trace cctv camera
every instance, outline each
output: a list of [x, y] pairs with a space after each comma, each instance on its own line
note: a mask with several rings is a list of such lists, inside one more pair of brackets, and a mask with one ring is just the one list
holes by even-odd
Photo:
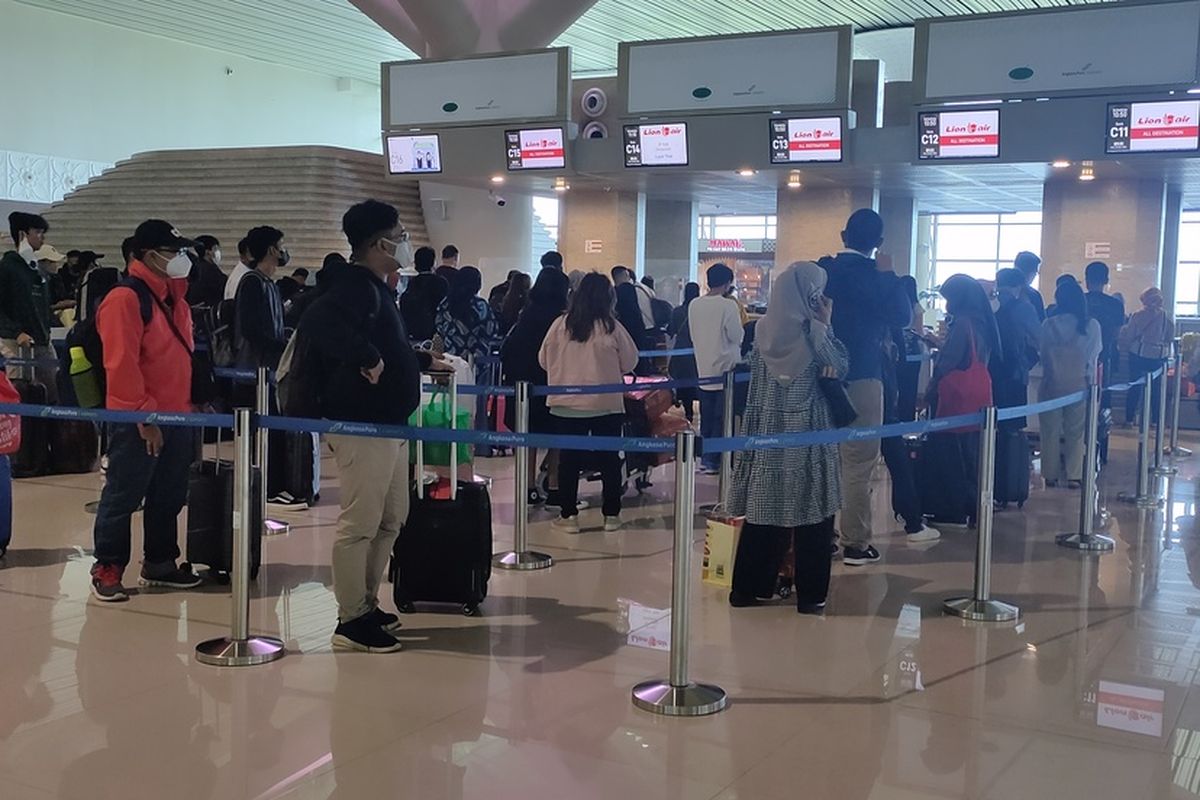
[[499, 207], [505, 207], [507, 204], [507, 200], [503, 196], [495, 194], [494, 192], [489, 192], [489, 194], [494, 203]]

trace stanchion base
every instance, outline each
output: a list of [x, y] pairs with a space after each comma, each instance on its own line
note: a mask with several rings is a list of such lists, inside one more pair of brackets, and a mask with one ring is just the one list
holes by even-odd
[[197, 645], [195, 653], [196, 658], [201, 664], [226, 667], [258, 665], [271, 662], [281, 658], [287, 653], [283, 642], [275, 638], [258, 636], [242, 640], [235, 640], [227, 638], [209, 640]]
[[945, 613], [960, 617], [970, 621], [989, 622], [1006, 622], [1018, 620], [1019, 610], [1016, 606], [994, 600], [977, 600], [971, 597], [947, 599], [943, 605]]
[[263, 521], [263, 536], [273, 536], [284, 535], [290, 533], [290, 523], [272, 519], [268, 519]]
[[553, 565], [553, 559], [551, 555], [533, 551], [510, 551], [493, 555], [492, 565], [500, 569], [519, 571], [528, 571], [544, 569]]
[[1055, 540], [1058, 545], [1066, 548], [1092, 552], [1112, 552], [1115, 548], [1115, 543], [1113, 539], [1106, 536], [1094, 534], [1081, 534], [1077, 532], [1058, 534]]
[[1187, 448], [1181, 446], [1170, 450], [1170, 455], [1175, 458], [1187, 458], [1193, 455], [1193, 451]]
[[1177, 468], [1165, 465], [1154, 469], [1153, 469], [1151, 474], [1157, 477], [1170, 477], [1178, 474]]
[[632, 689], [632, 701], [636, 708], [656, 714], [670, 716], [702, 716], [717, 713], [725, 709], [728, 703], [728, 697], [725, 691], [716, 685], [692, 683], [680, 687], [672, 686], [668, 680], [656, 680], [640, 683]]

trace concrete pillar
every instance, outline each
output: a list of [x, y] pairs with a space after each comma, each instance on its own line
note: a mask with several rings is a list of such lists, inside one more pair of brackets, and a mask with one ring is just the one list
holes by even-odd
[[1173, 315], [1176, 301], [1178, 272], [1180, 226], [1183, 201], [1182, 190], [1178, 187], [1168, 187], [1166, 197], [1163, 224], [1163, 238], [1161, 280], [1160, 287], [1166, 299], [1166, 307]]
[[851, 107], [857, 116], [856, 128], [876, 128], [883, 127], [884, 113], [884, 66], [881, 61], [872, 59], [855, 59], [852, 65], [852, 84]]
[[532, 202], [529, 196], [511, 195], [506, 207], [498, 207], [486, 190], [421, 180], [420, 187], [423, 212], [431, 244], [438, 250], [448, 244], [455, 244], [460, 250], [460, 264], [478, 266], [483, 276], [484, 295], [493, 286], [503, 282], [509, 271], [515, 269], [531, 273], [536, 273], [537, 262], [532, 250]]
[[1047, 304], [1051, 303], [1056, 279], [1062, 274], [1071, 274], [1082, 280], [1084, 267], [1092, 260], [1105, 261], [1111, 268], [1111, 291], [1123, 294], [1129, 308], [1136, 309], [1136, 298], [1148, 286], [1159, 285], [1162, 274], [1165, 217], [1167, 194], [1165, 183], [1159, 180], [1101, 180], [1086, 182], [1066, 178], [1046, 182], [1043, 192], [1042, 261], [1040, 287]]
[[895, 273], [899, 275], [916, 275], [917, 233], [917, 204], [915, 198], [902, 196], [885, 196], [880, 197], [879, 210], [884, 222], [884, 242], [880, 250], [891, 257]]
[[875, 190], [851, 187], [800, 189], [780, 188], [777, 197], [777, 239], [775, 267], [782, 268], [796, 261], [814, 261], [824, 255], [837, 253], [843, 247], [840, 234], [850, 213], [862, 207], [877, 208], [878, 198]]
[[644, 252], [645, 274], [655, 278], [657, 295], [677, 305], [681, 301], [683, 284], [695, 280], [699, 258], [698, 227], [698, 204], [690, 201], [647, 199], [646, 204], [644, 232], [645, 245]]
[[641, 193], [597, 190], [572, 190], [562, 195], [560, 207], [559, 248], [564, 256], [565, 268], [569, 271], [576, 269], [607, 272], [614, 265], [621, 264], [631, 267], [640, 277], [644, 269], [644, 227], [646, 212], [645, 196]]

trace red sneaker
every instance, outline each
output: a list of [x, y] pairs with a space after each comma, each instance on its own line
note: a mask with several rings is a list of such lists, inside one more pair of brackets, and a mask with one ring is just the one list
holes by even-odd
[[123, 569], [114, 565], [95, 564], [91, 571], [91, 590], [94, 597], [103, 602], [120, 602], [129, 600], [128, 595], [122, 584]]

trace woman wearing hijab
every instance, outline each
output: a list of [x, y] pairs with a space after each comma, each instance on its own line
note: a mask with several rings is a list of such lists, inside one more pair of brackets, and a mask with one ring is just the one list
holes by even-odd
[[[530, 382], [533, 386], [545, 386], [548, 382], [547, 372], [538, 361], [538, 353], [550, 327], [566, 310], [569, 290], [569, 279], [560, 269], [543, 268], [529, 294], [529, 300], [500, 349], [504, 383], [511, 386], [522, 380]], [[529, 417], [529, 432], [534, 433], [555, 433], [555, 428], [547, 404], [546, 396], [530, 396]], [[528, 460], [530, 473], [529, 496], [530, 504], [538, 504], [546, 500], [536, 486], [537, 461], [536, 452], [532, 452]], [[548, 483], [552, 493], [557, 494], [558, 478], [557, 474], [558, 454], [555, 449], [547, 453]], [[515, 402], [506, 403], [506, 423], [510, 430], [516, 430], [515, 415]]]
[[[834, 533], [834, 518], [842, 503], [838, 445], [831, 444], [738, 453], [730, 497], [730, 513], [746, 519], [737, 550], [730, 601], [733, 606], [755, 605], [773, 594], [781, 561], [791, 537], [795, 556], [795, 598], [800, 613], [820, 614], [824, 608], [830, 580], [830, 550]], [[835, 428], [829, 403], [819, 387], [819, 376], [844, 377], [849, 367], [847, 348], [831, 334], [832, 301], [823, 294], [827, 278], [825, 270], [810, 262], [797, 262], [788, 267], [774, 282], [766, 315], [758, 322], [755, 348], [750, 356], [751, 380], [743, 434], [753, 436], [825, 430]]]
[[477, 295], [482, 285], [482, 275], [474, 266], [465, 266], [454, 272], [447, 297], [439, 304], [436, 317], [436, 331], [443, 339], [445, 352], [467, 359], [474, 359], [476, 363], [488, 356], [499, 343], [499, 324], [487, 302]]
[[[1098, 322], [1088, 317], [1086, 296], [1076, 281], [1058, 283], [1055, 294], [1056, 313], [1046, 319], [1042, 325], [1039, 349], [1043, 372], [1039, 400], [1048, 400], [1084, 390], [1096, 380], [1097, 363], [1102, 347], [1101, 331]], [[1069, 488], [1079, 488], [1083, 476], [1085, 403], [1081, 401], [1070, 406], [1042, 413], [1039, 417], [1042, 454], [1042, 473], [1048, 487], [1056, 487], [1065, 477]]]
[[[947, 279], [941, 288], [950, 320], [946, 337], [935, 362], [927, 399], [936, 416], [951, 416], [975, 412], [992, 403], [991, 379], [987, 367], [992, 358], [1002, 354], [998, 328], [988, 295], [978, 281], [966, 275], [958, 274]], [[975, 519], [978, 482], [978, 435], [975, 431], [932, 434], [928, 440], [928, 455], [921, 480], [928, 486], [937, 488], [923, 508], [925, 514], [933, 516], [935, 523], [944, 526], [971, 525]], [[951, 402], [968, 397], [973, 398], [972, 408], [951, 407]], [[955, 388], [953, 394], [941, 387], [947, 380]]]
[[[1136, 378], [1157, 370], [1165, 364], [1173, 336], [1173, 322], [1164, 308], [1164, 296], [1157, 287], [1150, 287], [1139, 296], [1144, 307], [1133, 314], [1118, 336], [1118, 348], [1129, 355], [1130, 375]], [[1136, 417], [1143, 393], [1137, 390], [1128, 392], [1126, 403], [1126, 422], [1131, 425]], [[1152, 406], [1151, 413], [1156, 425], [1162, 381], [1161, 377], [1153, 382]]]

